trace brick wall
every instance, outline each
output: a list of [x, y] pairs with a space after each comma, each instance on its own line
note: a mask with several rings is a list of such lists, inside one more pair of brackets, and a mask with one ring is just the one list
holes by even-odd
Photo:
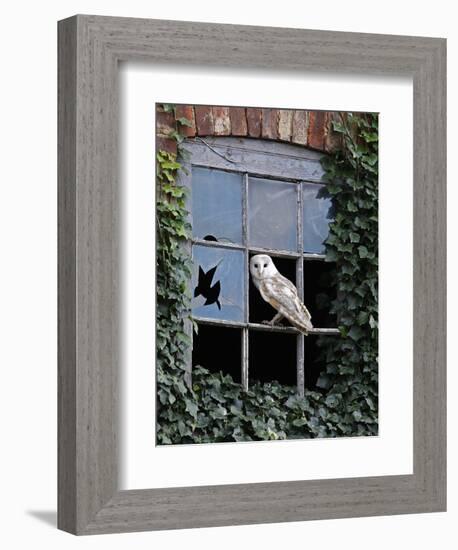
[[[176, 114], [164, 112], [161, 106], [157, 106], [157, 132], [158, 148], [172, 152], [176, 152], [176, 142], [168, 136], [178, 127], [180, 133], [188, 137], [203, 136], [226, 136], [259, 138], [291, 143], [324, 152], [332, 151], [340, 145], [340, 136], [333, 131], [331, 122], [337, 115], [333, 112], [277, 109], [177, 105]], [[191, 122], [191, 127], [176, 122], [181, 118], [185, 118]]]

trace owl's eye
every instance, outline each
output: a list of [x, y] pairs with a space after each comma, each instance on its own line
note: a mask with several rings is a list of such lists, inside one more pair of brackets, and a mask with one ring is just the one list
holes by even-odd
[[266, 262], [263, 267], [267, 267], [268, 264]]
[[254, 264], [254, 267], [257, 268], [259, 267], [259, 264]]

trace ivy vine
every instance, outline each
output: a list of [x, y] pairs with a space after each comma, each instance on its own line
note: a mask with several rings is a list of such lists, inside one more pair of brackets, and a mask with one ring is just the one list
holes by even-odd
[[[342, 121], [334, 124], [334, 129], [342, 135], [344, 145], [342, 150], [324, 158], [323, 163], [330, 184], [326, 187], [332, 197], [336, 212], [327, 243], [326, 259], [337, 266], [334, 283], [337, 289], [337, 299], [327, 303], [321, 296], [322, 306], [336, 314], [343, 338], [321, 337], [318, 342], [325, 367], [314, 390], [306, 390], [304, 397], [299, 397], [294, 387], [283, 386], [277, 382], [253, 384], [246, 393], [229, 375], [211, 373], [201, 366], [193, 366], [192, 386], [185, 383], [191, 343], [186, 326], [190, 319], [190, 297], [187, 290], [192, 267], [187, 243], [191, 232], [186, 209], [186, 189], [178, 184], [177, 174], [181, 168], [180, 156], [160, 150], [157, 155], [157, 375], [157, 444], [166, 444], [266, 440], [364, 435], [375, 435], [378, 429], [377, 393], [377, 238], [378, 132], [376, 115], [360, 116], [348, 114]], [[179, 144], [182, 140], [178, 127], [172, 136]], [[171, 111], [174, 106], [164, 106]]]
[[341, 413], [344, 420], [350, 423], [350, 433], [375, 435], [378, 431], [378, 114], [356, 115], [348, 113], [338, 122], [334, 122], [334, 130], [342, 135], [343, 148], [331, 156], [324, 157], [322, 161], [329, 183], [325, 189], [331, 196], [336, 214], [326, 244], [326, 260], [337, 263], [334, 285], [337, 290], [337, 298], [327, 306], [337, 317], [341, 334], [345, 338], [333, 339], [320, 338], [319, 343], [326, 368], [316, 385], [341, 403]]

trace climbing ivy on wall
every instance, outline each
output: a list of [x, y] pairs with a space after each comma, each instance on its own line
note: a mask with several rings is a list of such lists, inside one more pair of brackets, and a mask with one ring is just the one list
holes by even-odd
[[[327, 188], [334, 201], [336, 214], [327, 244], [327, 260], [336, 262], [337, 270], [334, 283], [338, 291], [336, 300], [322, 304], [338, 316], [342, 338], [320, 337], [319, 344], [325, 367], [314, 391], [306, 390], [304, 397], [299, 397], [294, 387], [283, 386], [276, 382], [252, 385], [247, 393], [228, 375], [211, 373], [200, 366], [193, 366], [192, 387], [185, 382], [191, 343], [187, 329], [190, 318], [190, 297], [187, 290], [187, 282], [191, 276], [191, 259], [186, 245], [191, 229], [187, 221], [186, 202], [186, 189], [180, 186], [177, 176], [181, 168], [180, 155], [159, 151], [157, 155], [157, 365], [157, 444], [264, 440], [377, 434], [377, 181], [377, 116], [349, 116], [335, 124], [335, 130], [342, 134], [344, 145], [342, 150], [324, 159], [324, 167], [330, 183]], [[178, 128], [173, 137], [180, 143], [182, 139]]]
[[[183, 245], [189, 235], [190, 226], [186, 219], [185, 199], [187, 190], [176, 184], [177, 173], [181, 166], [177, 161], [175, 154], [159, 150], [157, 154], [157, 203], [156, 207], [157, 219], [156, 271], [157, 295], [156, 329], [157, 375], [159, 398], [163, 393], [163, 386], [175, 385], [177, 392], [185, 392], [183, 377], [187, 365], [186, 356], [192, 341], [185, 329], [185, 321], [190, 311], [190, 299], [187, 282], [192, 275], [190, 258]], [[173, 398], [170, 394], [168, 403], [172, 404]]]
[[337, 290], [337, 298], [327, 306], [337, 316], [340, 332], [344, 338], [319, 340], [326, 369], [317, 381], [317, 386], [339, 403], [343, 422], [350, 423], [351, 433], [367, 433], [376, 434], [378, 429], [378, 114], [354, 115], [349, 113], [341, 117], [341, 122], [334, 122], [334, 130], [342, 135], [344, 147], [333, 155], [323, 158], [322, 162], [328, 179], [327, 192], [331, 195], [335, 212], [335, 220], [330, 226], [330, 233], [326, 243], [326, 261], [335, 261], [337, 266], [334, 284]]

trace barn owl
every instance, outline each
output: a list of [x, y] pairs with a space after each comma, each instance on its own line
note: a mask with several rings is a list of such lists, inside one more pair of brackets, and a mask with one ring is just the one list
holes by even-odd
[[298, 296], [297, 290], [293, 283], [279, 273], [272, 260], [268, 255], [260, 254], [252, 257], [250, 261], [250, 271], [252, 278], [254, 284], [259, 291], [263, 299], [276, 309], [278, 313], [274, 317], [268, 324], [274, 325], [284, 317], [294, 326], [307, 336], [309, 330], [314, 329], [311, 320], [311, 316], [309, 312]]

